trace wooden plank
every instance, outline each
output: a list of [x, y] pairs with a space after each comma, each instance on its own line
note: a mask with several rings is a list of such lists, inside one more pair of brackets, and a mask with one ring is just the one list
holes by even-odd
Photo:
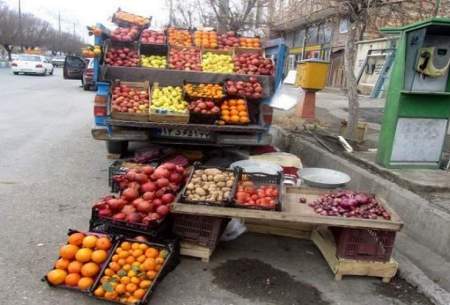
[[286, 228], [283, 228], [270, 226], [258, 224], [246, 224], [247, 229], [249, 232], [265, 234], [294, 238], [301, 239], [305, 239], [309, 240], [310, 238], [311, 231], [304, 231]]
[[214, 250], [207, 247], [202, 246], [198, 245], [188, 242], [182, 241], [180, 244], [181, 248], [180, 249], [180, 254], [184, 256], [187, 256], [199, 258], [204, 262], [209, 262], [210, 256], [213, 254]]
[[336, 245], [333, 236], [329, 230], [325, 229], [326, 230], [314, 230], [311, 235], [311, 239], [319, 249], [333, 272], [336, 280], [341, 280], [343, 275], [373, 276], [382, 278], [383, 282], [389, 282], [395, 275], [398, 269], [398, 264], [392, 257], [389, 262], [367, 261], [362, 261], [347, 259], [341, 259], [336, 257]]
[[[339, 227], [364, 228], [398, 231], [402, 228], [403, 224], [397, 214], [390, 209], [392, 218], [391, 220], [377, 219], [350, 218], [337, 216], [322, 216], [317, 214], [308, 204], [318, 198], [324, 191], [319, 189], [305, 188], [295, 188], [289, 187], [284, 194], [283, 209], [281, 212], [234, 208], [228, 207], [218, 207], [194, 205], [179, 203], [172, 203], [172, 213], [189, 214], [211, 216], [232, 217], [241, 218], [247, 220], [270, 220], [291, 223], [301, 223], [315, 225], [335, 226]], [[307, 202], [305, 205], [298, 202], [300, 197], [306, 198]]]

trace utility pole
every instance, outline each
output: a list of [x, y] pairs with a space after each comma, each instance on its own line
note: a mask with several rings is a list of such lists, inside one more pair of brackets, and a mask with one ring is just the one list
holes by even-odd
[[441, 0], [436, 0], [436, 6], [434, 16], [436, 17], [439, 13], [441, 2]]
[[23, 45], [22, 36], [23, 38], [22, 31], [22, 21], [21, 4], [21, 0], [18, 0], [18, 4], [19, 20], [19, 42], [22, 53], [23, 51]]
[[60, 53], [61, 51], [61, 15], [59, 10], [58, 12], [58, 30], [57, 43], [59, 51]]
[[169, 25], [172, 26], [173, 22], [173, 0], [169, 0]]
[[73, 36], [75, 37], [76, 34], [74, 33], [76, 33], [75, 28], [76, 26], [74, 21], [73, 26]]

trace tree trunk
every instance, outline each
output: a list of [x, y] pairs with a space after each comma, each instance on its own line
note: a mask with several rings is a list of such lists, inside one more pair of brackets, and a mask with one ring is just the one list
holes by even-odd
[[11, 61], [12, 59], [11, 55], [12, 51], [11, 47], [9, 45], [5, 44], [6, 45], [2, 45], [6, 52], [7, 52], [8, 56], [8, 60]]
[[218, 32], [221, 33], [226, 32], [228, 29], [228, 23], [229, 7], [230, 7], [229, 0], [219, 0], [219, 6], [218, 15], [219, 13], [218, 20]]
[[354, 73], [354, 69], [356, 56], [356, 49], [355, 44], [359, 36], [359, 26], [358, 22], [355, 22], [350, 25], [350, 28], [347, 34], [345, 45], [344, 63], [345, 67], [346, 86], [349, 106], [348, 123], [346, 137], [352, 140], [356, 140], [356, 134], [359, 118], [359, 100], [357, 88], [357, 81]]

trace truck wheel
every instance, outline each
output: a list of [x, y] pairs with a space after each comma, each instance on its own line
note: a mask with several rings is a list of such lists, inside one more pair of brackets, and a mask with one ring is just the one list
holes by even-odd
[[18, 72], [13, 72], [14, 75], [18, 75], [20, 73]]
[[128, 148], [128, 141], [106, 141], [107, 151], [108, 153], [113, 154], [118, 154], [122, 155], [126, 153]]

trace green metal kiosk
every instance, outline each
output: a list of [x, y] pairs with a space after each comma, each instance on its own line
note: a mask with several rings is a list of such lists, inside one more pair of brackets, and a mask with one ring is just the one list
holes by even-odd
[[434, 18], [425, 21], [394, 29], [383, 29], [382, 32], [390, 34], [399, 34], [400, 38], [395, 61], [391, 74], [383, 120], [378, 146], [377, 163], [388, 168], [438, 168], [441, 160], [448, 128], [450, 115], [450, 79], [449, 75], [450, 59], [450, 18]]

